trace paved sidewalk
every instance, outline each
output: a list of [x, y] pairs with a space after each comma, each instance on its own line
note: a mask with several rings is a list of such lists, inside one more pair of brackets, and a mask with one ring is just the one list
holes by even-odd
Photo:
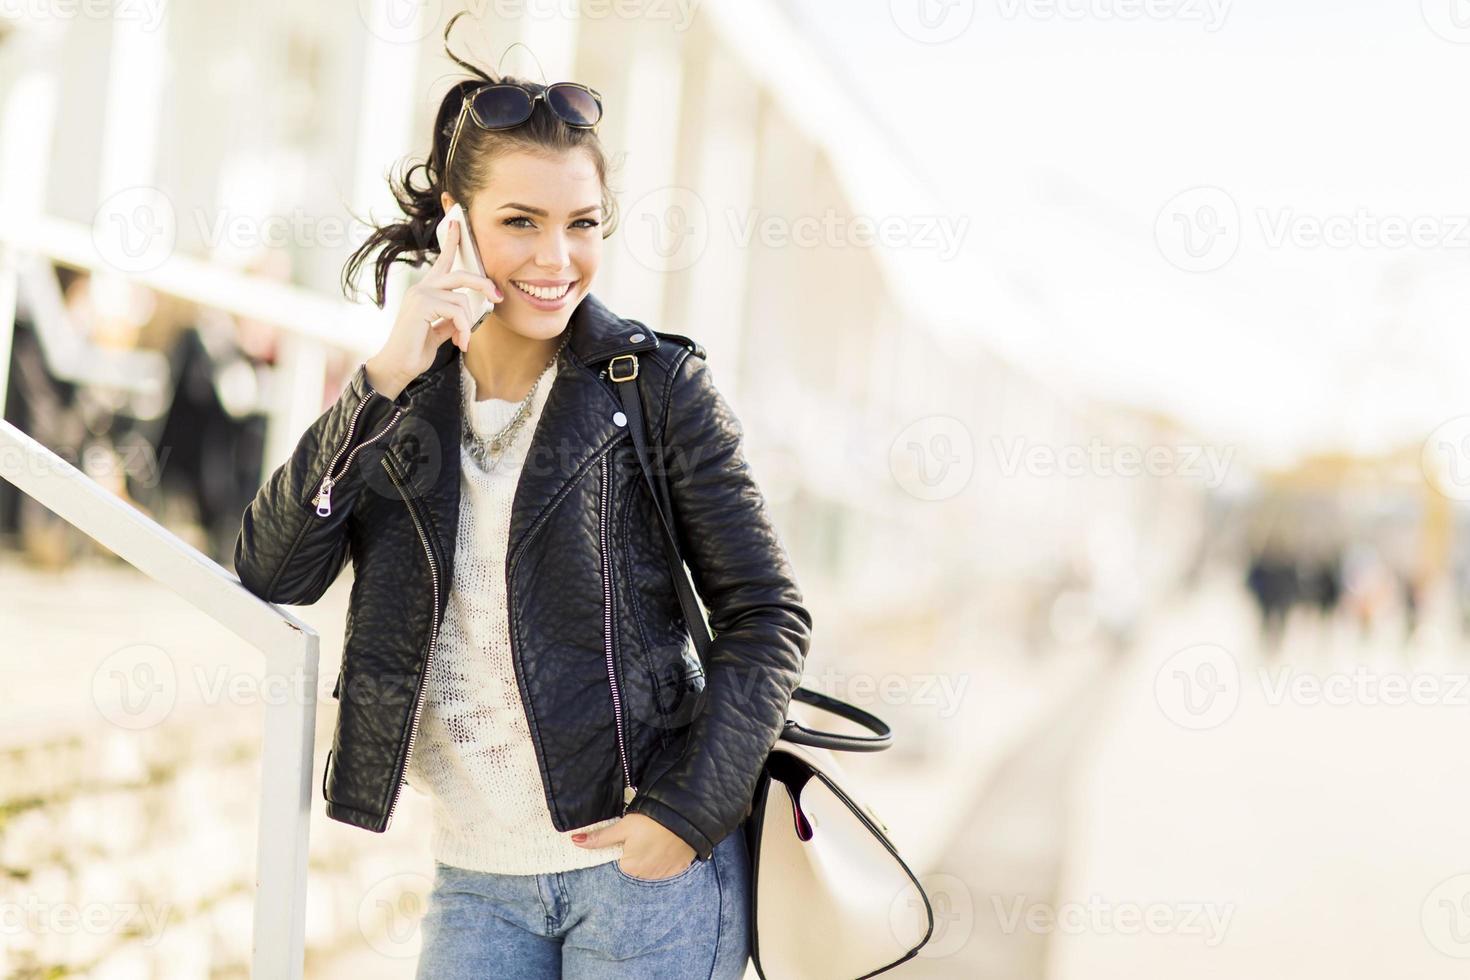
[[[1359, 651], [1352, 637], [1295, 629], [1286, 637], [1287, 662], [1263, 662], [1256, 650], [1253, 613], [1233, 584], [1222, 582], [1159, 621], [1114, 690], [1102, 731], [1071, 790], [1075, 811], [1064, 851], [1071, 857], [1056, 900], [1049, 976], [1057, 980], [1237, 980], [1465, 977], [1470, 965], [1470, 779], [1464, 677], [1470, 662], [1450, 641], [1421, 644], [1410, 666], [1384, 641]], [[1386, 678], [1413, 670], [1436, 703], [1388, 704], [1390, 687], [1334, 705], [1308, 695], [1278, 697], [1290, 677]]]

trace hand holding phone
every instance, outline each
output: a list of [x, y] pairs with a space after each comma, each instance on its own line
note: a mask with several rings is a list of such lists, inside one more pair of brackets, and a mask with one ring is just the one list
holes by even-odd
[[463, 351], [467, 351], [472, 333], [505, 297], [503, 291], [485, 275], [461, 206], [455, 205], [435, 229], [442, 249], [428, 274], [407, 289], [385, 346], [366, 362], [369, 383], [379, 392], [392, 398], [432, 365], [443, 342], [450, 339]]
[[[483, 277], [485, 273], [462, 204], [455, 203], [437, 225], [436, 234], [441, 253], [452, 249], [454, 253], [451, 268], [452, 272], [464, 271]], [[493, 311], [494, 305], [481, 291], [468, 287], [459, 287], [453, 290], [469, 299], [471, 311], [471, 332], [478, 329], [486, 316]], [[451, 224], [456, 225], [458, 230], [457, 241], [451, 241], [448, 231]]]

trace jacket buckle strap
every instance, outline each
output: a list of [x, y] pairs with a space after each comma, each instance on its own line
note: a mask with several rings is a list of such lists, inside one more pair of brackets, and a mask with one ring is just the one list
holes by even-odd
[[[615, 382], [631, 381], [638, 376], [638, 362], [636, 356], [629, 354], [621, 354], [612, 358], [609, 363], [609, 378]], [[625, 359], [631, 366], [630, 372], [619, 377], [617, 365], [619, 361]]]

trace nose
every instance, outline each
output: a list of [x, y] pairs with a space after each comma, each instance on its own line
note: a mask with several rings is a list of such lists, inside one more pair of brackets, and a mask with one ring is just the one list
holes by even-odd
[[537, 265], [549, 273], [557, 273], [568, 267], [570, 251], [563, 231], [557, 228], [547, 230], [538, 244], [536, 260]]

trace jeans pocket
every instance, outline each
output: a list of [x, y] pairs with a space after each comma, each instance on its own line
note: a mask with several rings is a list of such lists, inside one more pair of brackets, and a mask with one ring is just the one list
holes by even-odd
[[676, 883], [693, 877], [700, 866], [707, 863], [696, 856], [686, 868], [669, 877], [657, 879], [648, 879], [635, 876], [625, 871], [621, 865], [621, 857], [611, 862], [617, 874], [623, 879], [644, 886], [657, 886]]

